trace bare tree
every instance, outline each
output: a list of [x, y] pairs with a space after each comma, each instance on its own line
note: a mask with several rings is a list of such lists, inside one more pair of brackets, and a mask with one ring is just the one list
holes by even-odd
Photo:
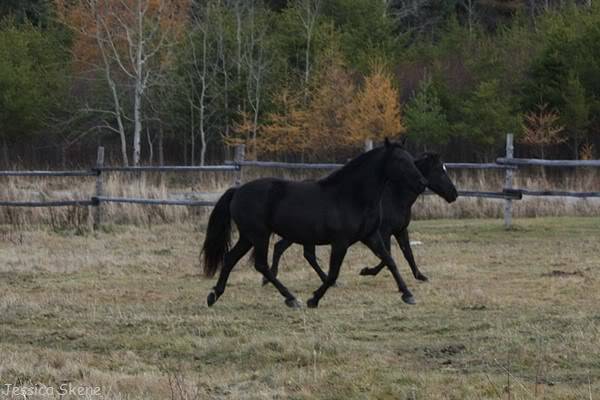
[[[195, 164], [195, 138], [198, 133], [200, 140], [200, 166], [205, 164], [207, 145], [207, 138], [209, 122], [212, 112], [210, 105], [214, 100], [214, 93], [222, 91], [216, 84], [215, 75], [221, 68], [221, 63], [226, 72], [225, 57], [225, 51], [222, 47], [223, 33], [216, 33], [221, 29], [218, 18], [220, 5], [218, 1], [210, 1], [202, 7], [198, 9], [194, 16], [193, 28], [188, 35], [190, 51], [190, 63], [188, 71], [188, 79], [189, 83], [188, 98], [191, 114], [191, 162]], [[196, 112], [197, 114], [197, 133], [194, 125]]]
[[257, 149], [256, 145], [258, 128], [258, 120], [262, 107], [262, 99], [264, 80], [267, 70], [269, 64], [267, 59], [266, 40], [267, 27], [264, 21], [260, 20], [257, 14], [256, 5], [252, 4], [248, 12], [247, 21], [249, 34], [246, 42], [244, 58], [246, 63], [248, 78], [246, 82], [247, 95], [248, 103], [252, 112], [252, 129], [251, 136], [252, 146], [251, 153], [252, 157], [256, 157], [257, 153]]
[[[104, 128], [117, 132], [121, 139], [121, 150], [124, 164], [128, 164], [126, 137], [124, 119], [133, 123], [132, 161], [133, 165], [139, 165], [141, 154], [141, 140], [144, 120], [143, 111], [144, 98], [149, 87], [159, 81], [165, 64], [164, 60], [177, 35], [183, 28], [183, 23], [190, 0], [78, 0], [71, 2], [61, 0], [63, 9], [67, 11], [64, 19], [79, 35], [83, 42], [92, 37], [101, 60], [94, 66], [102, 72], [109, 87], [113, 102], [111, 110], [87, 109], [113, 117], [116, 122], [116, 127], [105, 118]], [[131, 104], [132, 110], [128, 112], [123, 104]], [[122, 102], [125, 97], [129, 98], [128, 102]]]
[[311, 46], [315, 28], [319, 15], [321, 0], [300, 0], [297, 6], [299, 10], [299, 14], [304, 31], [306, 41], [305, 54], [305, 69], [304, 73], [305, 101], [306, 102], [308, 98], [308, 86], [310, 77], [311, 65]]
[[469, 34], [472, 34], [474, 24], [475, 20], [475, 5], [473, 0], [461, 0], [461, 4], [467, 14], [467, 21], [469, 32]]
[[222, 97], [223, 103], [224, 121], [224, 129], [222, 135], [227, 140], [230, 135], [231, 126], [230, 122], [229, 93], [230, 88], [229, 79], [229, 57], [224, 28], [225, 22], [221, 11], [222, 5], [220, 0], [217, 3], [218, 11], [215, 16], [216, 24], [217, 25], [215, 30], [217, 46], [217, 51], [216, 68], [223, 77]]

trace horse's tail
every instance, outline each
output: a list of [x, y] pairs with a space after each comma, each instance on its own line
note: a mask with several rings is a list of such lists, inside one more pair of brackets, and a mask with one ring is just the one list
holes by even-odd
[[203, 269], [205, 276], [212, 277], [223, 263], [223, 258], [230, 246], [231, 236], [231, 226], [230, 203], [237, 188], [231, 188], [224, 193], [218, 201], [210, 215], [205, 239], [201, 253], [204, 257], [204, 264]]

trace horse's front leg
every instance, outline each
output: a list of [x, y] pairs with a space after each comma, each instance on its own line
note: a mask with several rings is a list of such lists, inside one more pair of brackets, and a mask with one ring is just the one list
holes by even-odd
[[[365, 276], [374, 276], [378, 274], [386, 265], [384, 261], [380, 261], [380, 263], [376, 266], [371, 268], [365, 267], [360, 271], [360, 275]], [[387, 252], [391, 254], [391, 236], [388, 232], [384, 233], [380, 232], [384, 245], [387, 250]]]
[[307, 303], [308, 307], [314, 308], [318, 307], [318, 303], [328, 289], [335, 284], [338, 277], [341, 266], [347, 251], [348, 245], [344, 244], [333, 244], [331, 250], [330, 265], [326, 280], [323, 283], [313, 294], [313, 297], [308, 300]]
[[406, 303], [411, 305], [416, 304], [415, 299], [401, 276], [393, 259], [386, 249], [380, 234], [378, 230], [363, 242], [387, 265], [395, 280], [402, 295], [402, 300]]
[[409, 234], [407, 229], [403, 229], [401, 232], [393, 233], [402, 251], [404, 256], [410, 267], [414, 276], [417, 280], [428, 281], [428, 278], [422, 274], [416, 264], [412, 251], [410, 244]]

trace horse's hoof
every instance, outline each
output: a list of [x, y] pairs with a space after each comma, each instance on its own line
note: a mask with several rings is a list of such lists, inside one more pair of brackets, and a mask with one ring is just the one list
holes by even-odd
[[424, 282], [430, 281], [429, 280], [425, 275], [421, 274], [420, 274], [416, 276], [416, 279]]
[[269, 280], [268, 279], [263, 277], [262, 282], [262, 286], [264, 286], [268, 284], [269, 282]]
[[370, 268], [368, 267], [364, 267], [360, 272], [359, 274], [362, 276], [368, 276], [373, 275]]
[[302, 307], [300, 302], [296, 299], [295, 298], [285, 299], [285, 304], [289, 307], [294, 309], [298, 309]]
[[310, 308], [317, 308], [318, 306], [318, 301], [316, 299], [312, 298], [307, 301], [307, 306]]
[[411, 305], [415, 305], [417, 303], [412, 295], [402, 295], [402, 300], [407, 304]]
[[211, 291], [207, 297], [207, 303], [210, 308], [217, 300], [217, 296], [215, 292], [213, 291]]

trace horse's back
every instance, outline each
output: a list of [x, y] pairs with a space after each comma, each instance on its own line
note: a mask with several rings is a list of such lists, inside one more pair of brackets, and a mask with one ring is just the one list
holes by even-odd
[[366, 231], [376, 229], [378, 216], [367, 217], [362, 210], [357, 210], [340, 200], [340, 193], [325, 187], [317, 181], [291, 181], [275, 178], [262, 178], [247, 183], [239, 187], [231, 203], [231, 214], [241, 233], [252, 234], [273, 232], [293, 242], [304, 244], [328, 244], [335, 240], [342, 240], [351, 243], [360, 239]]
[[232, 200], [230, 206], [231, 215], [241, 232], [251, 227], [257, 230], [266, 230], [267, 213], [269, 205], [272, 188], [283, 180], [275, 178], [261, 178], [246, 183], [238, 187]]

